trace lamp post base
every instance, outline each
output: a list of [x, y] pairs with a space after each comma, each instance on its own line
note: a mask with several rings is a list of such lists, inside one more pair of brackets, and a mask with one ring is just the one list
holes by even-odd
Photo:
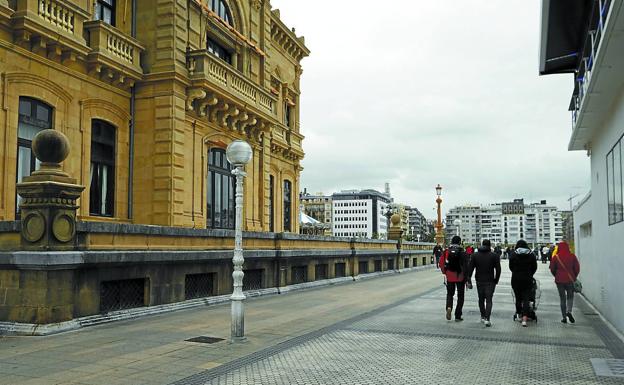
[[242, 299], [232, 299], [231, 304], [231, 317], [232, 321], [231, 326], [231, 342], [235, 343], [244, 341], [246, 339], [244, 336], [244, 304]]

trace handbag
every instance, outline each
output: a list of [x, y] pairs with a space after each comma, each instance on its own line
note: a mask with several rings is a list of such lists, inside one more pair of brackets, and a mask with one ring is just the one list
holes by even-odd
[[556, 254], [555, 259], [556, 257], [560, 265], [561, 265], [568, 276], [573, 282], [574, 292], [578, 293], [582, 293], [582, 283], [577, 279], [573, 279], [572, 276], [558, 256]]

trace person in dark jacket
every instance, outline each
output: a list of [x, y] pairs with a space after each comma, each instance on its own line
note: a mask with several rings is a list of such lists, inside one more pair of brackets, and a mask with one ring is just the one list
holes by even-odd
[[476, 270], [475, 277], [477, 287], [479, 307], [481, 315], [481, 321], [487, 327], [491, 326], [490, 316], [492, 309], [492, 300], [495, 288], [499, 281], [501, 273], [500, 256], [491, 251], [491, 242], [486, 239], [470, 259], [468, 271], [468, 279], [470, 282], [474, 270]]
[[442, 255], [443, 249], [440, 245], [441, 244], [436, 244], [433, 249], [433, 253], [435, 257], [436, 268], [439, 269], [439, 263], [441, 255]]
[[440, 260], [439, 266], [446, 279], [447, 294], [446, 301], [446, 319], [451, 321], [451, 316], [453, 305], [453, 297], [457, 289], [457, 304], [455, 310], [455, 321], [463, 321], [462, 314], [464, 299], [465, 288], [467, 279], [468, 257], [461, 246], [461, 238], [458, 236], [454, 236], [451, 241], [451, 245], [444, 251]]
[[550, 272], [554, 275], [557, 288], [559, 293], [562, 318], [561, 323], [567, 323], [568, 319], [570, 323], [574, 323], [575, 319], [572, 315], [572, 311], [574, 296], [574, 284], [580, 272], [580, 265], [577, 257], [570, 252], [567, 242], [560, 242], [557, 247], [557, 252], [552, 258], [550, 265]]
[[528, 246], [525, 240], [521, 239], [517, 241], [515, 250], [511, 255], [509, 261], [509, 267], [512, 273], [511, 283], [516, 299], [516, 313], [522, 317], [522, 326], [526, 327], [530, 309], [530, 303], [531, 292], [533, 285], [533, 277], [537, 269], [537, 264], [536, 260]]

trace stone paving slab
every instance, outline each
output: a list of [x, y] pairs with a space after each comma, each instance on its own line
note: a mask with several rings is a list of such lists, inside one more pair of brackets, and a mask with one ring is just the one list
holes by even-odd
[[[597, 318], [587, 316], [577, 307], [575, 313], [577, 321], [574, 325], [561, 323], [556, 288], [544, 264], [540, 266], [537, 276], [542, 282], [541, 303], [537, 310], [539, 322], [531, 322], [527, 329], [511, 319], [514, 309], [511, 288], [504, 284], [498, 288], [494, 300], [493, 327], [487, 328], [480, 323], [475, 290], [467, 291], [463, 322], [445, 321], [444, 316], [444, 288], [439, 289], [353, 319], [342, 322], [276, 348], [268, 349], [179, 381], [175, 385], [216, 384], [233, 385], [256, 384], [417, 384], [624, 384], [624, 379], [595, 376], [591, 362], [592, 358], [613, 358], [619, 351], [602, 339]], [[510, 275], [504, 262], [504, 272], [501, 282], [509, 282]]]

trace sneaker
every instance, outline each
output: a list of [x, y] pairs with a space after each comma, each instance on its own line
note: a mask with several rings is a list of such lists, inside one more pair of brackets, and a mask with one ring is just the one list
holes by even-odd
[[522, 319], [522, 315], [518, 313], [517, 315], [516, 313], [516, 319], [519, 321], [523, 320]]
[[523, 327], [527, 327], [527, 322], [528, 318], [527, 316], [523, 316], [522, 319], [522, 325]]
[[565, 324], [567, 324], [567, 320], [565, 317], [561, 319], [561, 322]]
[[457, 322], [463, 321], [463, 318], [461, 316], [457, 317], [456, 315], [455, 320]]
[[567, 317], [572, 324], [575, 323], [575, 319], [574, 318], [570, 312], [568, 312], [567, 315]]
[[485, 323], [486, 321], [486, 320], [483, 316], [480, 320], [481, 323]]
[[447, 308], [446, 311], [446, 318], [447, 320], [451, 320], [451, 316], [452, 308]]
[[486, 327], [491, 327], [491, 322], [489, 320], [485, 320], [485, 322], [484, 322]]
[[522, 326], [525, 327], [527, 327], [527, 321], [523, 320], [522, 322]]

